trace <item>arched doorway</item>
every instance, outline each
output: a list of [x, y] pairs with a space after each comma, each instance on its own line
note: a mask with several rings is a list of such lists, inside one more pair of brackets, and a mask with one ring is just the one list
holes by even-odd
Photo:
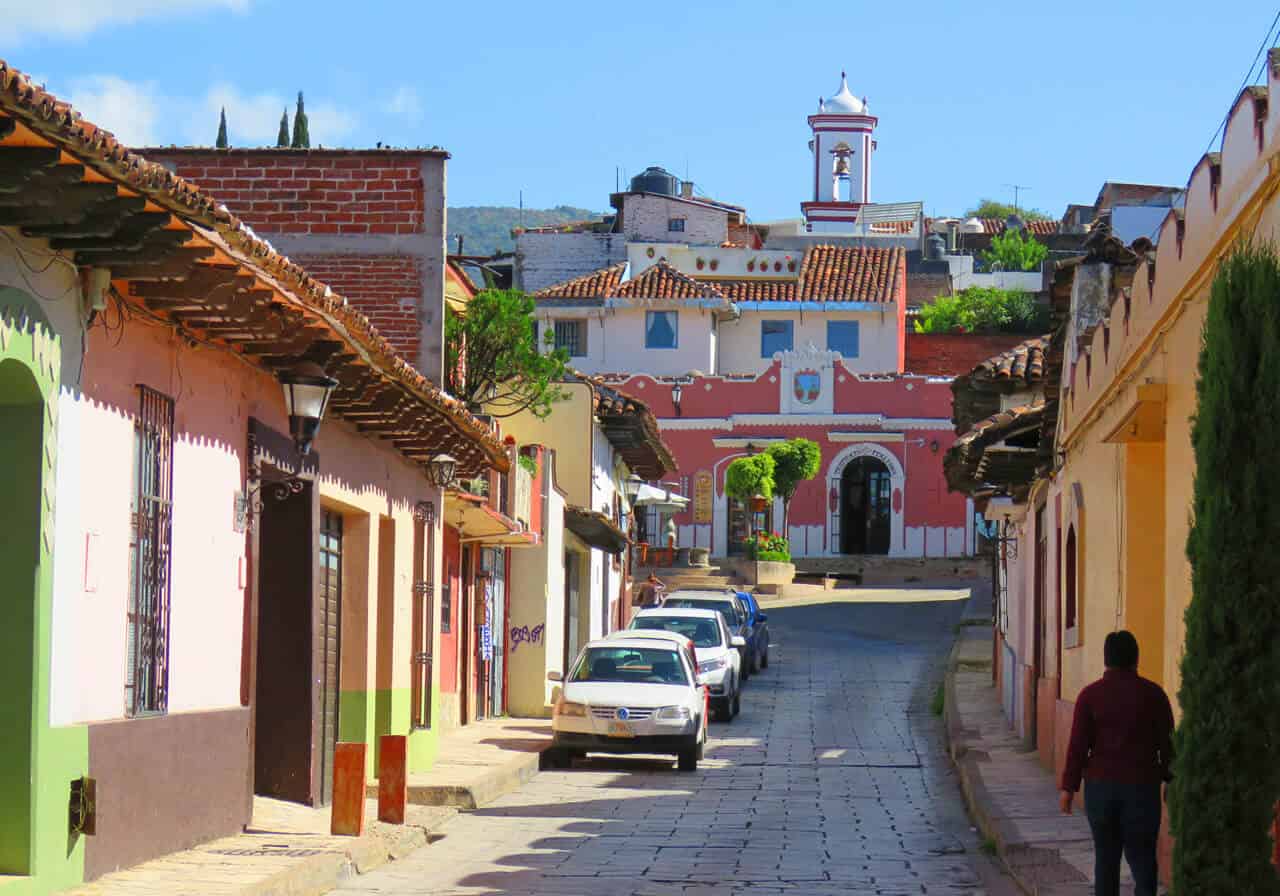
[[841, 552], [847, 554], [887, 554], [890, 550], [892, 510], [892, 479], [890, 470], [885, 463], [873, 456], [860, 456], [847, 464], [841, 476], [840, 495], [840, 516]]
[[0, 612], [5, 620], [0, 629], [0, 717], [6, 720], [6, 734], [0, 738], [0, 852], [0, 875], [23, 875], [31, 873], [33, 805], [33, 762], [36, 679], [37, 616], [41, 583], [41, 559], [44, 398], [30, 367], [14, 359], [0, 360], [0, 470], [0, 506], [5, 509], [0, 526], [0, 566], [8, 586], [0, 590]]

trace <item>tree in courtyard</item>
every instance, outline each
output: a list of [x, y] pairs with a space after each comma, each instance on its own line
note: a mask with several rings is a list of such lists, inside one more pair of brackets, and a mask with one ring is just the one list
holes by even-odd
[[1182, 716], [1175, 738], [1174, 776], [1169, 792], [1172, 827], [1176, 842], [1173, 867], [1175, 891], [1180, 896], [1280, 895], [1280, 879], [1271, 863], [1272, 843], [1269, 832], [1280, 787], [1280, 766], [1273, 753], [1280, 740], [1280, 604], [1275, 591], [1280, 578], [1280, 475], [1280, 259], [1274, 246], [1244, 245], [1236, 248], [1222, 263], [1212, 283], [1199, 359], [1198, 404], [1192, 433], [1195, 467], [1191, 528], [1187, 544], [1193, 595], [1184, 616], [1186, 632], [1179, 694]]
[[541, 418], [550, 415], [554, 404], [569, 397], [560, 385], [568, 370], [568, 350], [549, 348], [554, 336], [547, 334], [547, 346], [540, 348], [535, 337], [534, 299], [520, 291], [487, 289], [481, 291], [469, 301], [464, 315], [449, 314], [446, 319], [446, 381], [451, 394], [469, 404], [484, 405], [495, 416], [508, 417], [526, 410]]
[[289, 148], [290, 144], [290, 133], [287, 109], [282, 112], [282, 116], [280, 121], [276, 147], [279, 148]]
[[1010, 204], [998, 202], [989, 198], [982, 198], [978, 205], [965, 212], [965, 217], [991, 218], [1006, 219], [1011, 215], [1016, 214], [1025, 221], [1049, 220], [1050, 216], [1040, 210], [1018, 208]]
[[215, 148], [226, 149], [229, 145], [228, 141], [227, 124], [225, 111], [225, 107], [222, 107], [220, 115], [220, 120], [215, 144]]
[[309, 123], [304, 108], [303, 94], [299, 90], [293, 125], [293, 130], [291, 148], [310, 148]]
[[982, 258], [988, 268], [1009, 271], [1037, 271], [1049, 252], [1047, 247], [1020, 229], [1007, 228], [1004, 232], [993, 237], [990, 250], [984, 252]]
[[767, 499], [772, 498], [776, 487], [775, 476], [775, 459], [766, 453], [738, 457], [727, 466], [725, 473], [725, 492], [728, 497], [747, 502], [758, 496]]
[[821, 462], [821, 450], [816, 442], [803, 438], [794, 438], [787, 441], [770, 445], [765, 453], [774, 459], [774, 485], [776, 492], [783, 502], [783, 517], [782, 534], [789, 532], [789, 504], [801, 482], [813, 479], [818, 473]]

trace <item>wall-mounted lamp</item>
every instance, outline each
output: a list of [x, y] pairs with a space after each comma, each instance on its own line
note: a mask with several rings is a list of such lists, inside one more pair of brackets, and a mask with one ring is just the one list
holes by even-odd
[[632, 472], [623, 483], [623, 491], [630, 505], [634, 507], [635, 502], [638, 496], [640, 489], [643, 484], [643, 479], [636, 474]]
[[457, 461], [453, 456], [444, 453], [433, 456], [428, 464], [427, 473], [429, 481], [434, 485], [440, 488], [448, 488], [454, 483], [457, 466]]
[[681, 406], [682, 396], [682, 384], [678, 381], [673, 384], [671, 392], [671, 398], [674, 410], [676, 416], [682, 416], [682, 410]]
[[935, 439], [930, 441], [928, 446], [930, 451], [935, 454], [939, 451], [940, 445], [939, 441]]
[[313, 362], [303, 362], [292, 369], [281, 373], [278, 378], [284, 389], [286, 407], [289, 415], [291, 432], [299, 454], [308, 455], [333, 391], [339, 384], [337, 380], [326, 375], [321, 367]]

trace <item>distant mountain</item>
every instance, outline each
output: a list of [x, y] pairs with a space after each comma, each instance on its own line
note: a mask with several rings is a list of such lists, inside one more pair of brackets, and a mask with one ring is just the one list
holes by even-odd
[[518, 226], [537, 227], [600, 219], [601, 213], [582, 208], [560, 206], [550, 209], [520, 209], [513, 207], [478, 206], [474, 207], [449, 207], [448, 212], [448, 252], [457, 253], [456, 237], [460, 234], [464, 236], [463, 249], [464, 254], [490, 254], [501, 251], [513, 251], [515, 244], [510, 231]]

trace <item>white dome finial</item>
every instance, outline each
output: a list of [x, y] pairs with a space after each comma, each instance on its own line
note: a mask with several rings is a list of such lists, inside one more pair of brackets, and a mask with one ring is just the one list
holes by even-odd
[[824, 114], [843, 115], [866, 115], [866, 105], [865, 100], [859, 100], [850, 90], [847, 81], [847, 73], [842, 69], [840, 88], [836, 94], [822, 103], [820, 109]]

